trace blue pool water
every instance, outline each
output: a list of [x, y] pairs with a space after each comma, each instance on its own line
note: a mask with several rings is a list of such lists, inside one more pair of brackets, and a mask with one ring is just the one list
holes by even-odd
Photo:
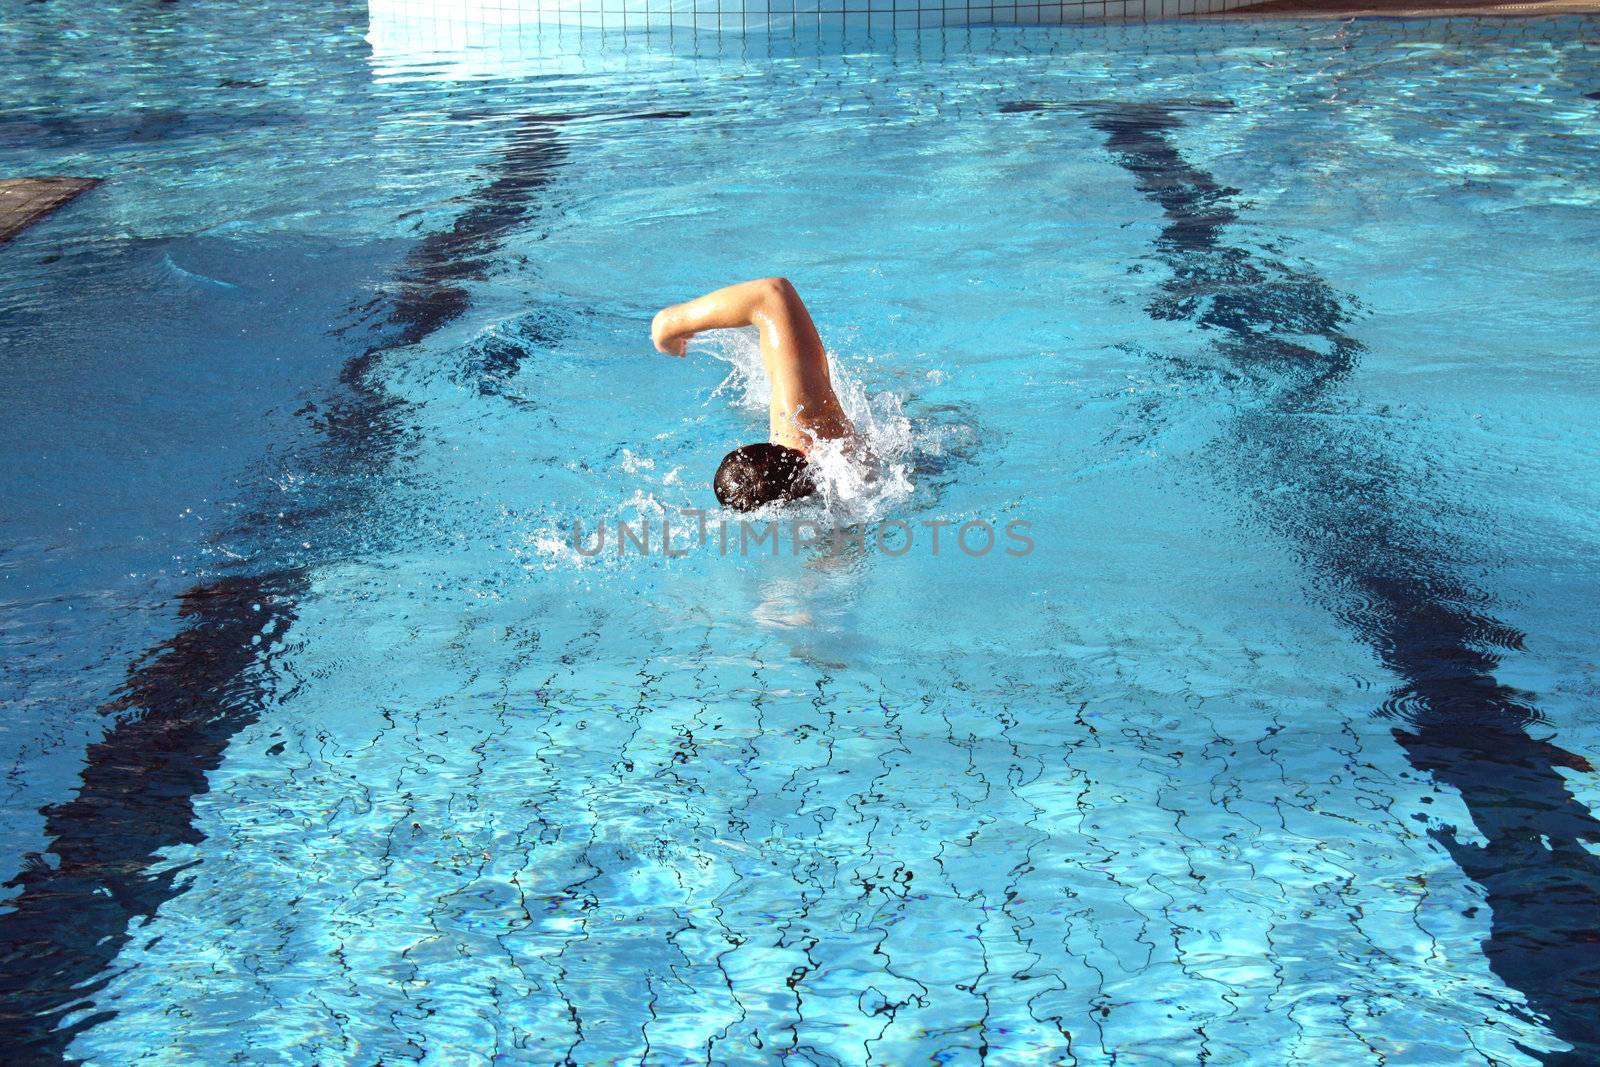
[[[0, 172], [98, 175], [106, 184], [0, 250], [2, 782], [0, 1016], [14, 1063], [1417, 1064], [1594, 1062], [1600, 1055], [1600, 837], [1596, 695], [1600, 211], [1600, 26], [1594, 21], [1163, 24], [829, 39], [507, 40], [498, 50], [373, 46], [359, 6], [206, 4], [9, 8], [0, 22]], [[747, 339], [707, 337], [682, 364], [650, 351], [653, 310], [733, 279], [777, 273], [797, 281], [889, 475], [802, 512], [818, 524], [1028, 522], [1030, 554], [866, 551], [580, 555], [569, 529], [714, 507], [708, 479], [723, 451], [764, 434]]]

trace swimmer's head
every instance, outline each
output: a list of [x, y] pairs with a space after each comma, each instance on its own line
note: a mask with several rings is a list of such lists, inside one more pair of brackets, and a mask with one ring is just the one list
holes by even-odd
[[727, 454], [718, 469], [714, 479], [714, 490], [719, 503], [739, 511], [749, 511], [775, 501], [794, 501], [813, 494], [817, 490], [808, 470], [804, 454], [794, 449], [770, 443], [759, 443], [741, 447]]

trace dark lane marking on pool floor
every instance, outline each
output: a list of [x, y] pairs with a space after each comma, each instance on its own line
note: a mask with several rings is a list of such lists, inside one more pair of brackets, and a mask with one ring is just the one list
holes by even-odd
[[102, 713], [128, 716], [88, 749], [82, 787], [73, 799], [45, 808], [48, 853], [27, 855], [23, 869], [8, 885], [22, 889], [0, 918], [0, 1030], [6, 1035], [9, 1063], [61, 1060], [74, 1035], [109, 1016], [93, 1012], [65, 1027], [58, 1026], [65, 1015], [91, 1006], [91, 997], [108, 983], [107, 966], [133, 935], [132, 920], [153, 915], [162, 902], [175, 895], [182, 868], [157, 869], [165, 849], [202, 840], [193, 826], [194, 798], [208, 791], [206, 775], [218, 767], [231, 737], [260, 718], [264, 699], [263, 678], [273, 674], [272, 651], [294, 619], [293, 601], [309, 582], [304, 569], [227, 579], [188, 590], [180, 598], [179, 616], [191, 621], [175, 637], [146, 654]]
[[1048, 111], [1065, 111], [1082, 115], [1085, 111], [1126, 108], [1136, 106], [1156, 106], [1168, 114], [1185, 111], [1208, 112], [1220, 112], [1234, 110], [1236, 106], [1232, 100], [1207, 98], [1166, 99], [1158, 105], [1132, 105], [1124, 101], [1097, 99], [1089, 99], [1069, 101], [1027, 100], [1002, 102], [998, 110], [1003, 114], [1012, 114]]
[[[1170, 275], [1148, 310], [1155, 319], [1192, 321], [1211, 336], [1219, 366], [1174, 360], [1173, 373], [1196, 377], [1221, 375], [1247, 387], [1264, 406], [1235, 416], [1232, 436], [1215, 456], [1220, 468], [1272, 530], [1299, 548], [1332, 610], [1402, 682], [1383, 709], [1406, 724], [1392, 732], [1412, 766], [1457, 790], [1486, 845], [1463, 844], [1447, 831], [1431, 835], [1484, 891], [1493, 914], [1484, 952], [1493, 971], [1528, 1002], [1572, 1052], [1541, 1055], [1546, 1064], [1592, 1064], [1600, 1057], [1600, 862], [1582, 843], [1600, 840], [1600, 819], [1573, 796], [1557, 768], [1590, 769], [1585, 759], [1528, 733], [1543, 718], [1525, 695], [1496, 680], [1500, 656], [1486, 647], [1522, 649], [1523, 635], [1485, 612], [1491, 597], [1460, 576], [1465, 561], [1450, 562], [1452, 552], [1466, 553], [1415, 519], [1414, 487], [1393, 475], [1378, 443], [1299, 416], [1351, 372], [1364, 347], [1345, 332], [1354, 311], [1320, 276], [1223, 241], [1226, 228], [1239, 221], [1232, 190], [1186, 160], [1169, 139], [1188, 107], [1127, 103], [1072, 106], [1106, 137], [1107, 148], [1167, 220], [1154, 245]], [[1298, 493], [1278, 494], [1280, 485], [1298, 486]], [[1294, 338], [1319, 338], [1316, 349]]]
[[[115, 1013], [93, 1012], [91, 996], [111, 981], [107, 969], [133, 934], [129, 928], [181, 892], [174, 870], [155, 871], [162, 850], [204, 839], [194, 824], [194, 798], [208, 791], [207, 774], [219, 765], [233, 736], [258, 720], [267, 699], [274, 655], [297, 614], [296, 603], [311, 583], [308, 568], [299, 566], [207, 582], [179, 596], [185, 628], [134, 664], [122, 689], [100, 711], [119, 720], [89, 750], [77, 797], [45, 809], [50, 846], [7, 885], [22, 889], [0, 916], [0, 1031], [7, 1038], [7, 1063], [62, 1062], [75, 1036]], [[276, 559], [313, 524], [328, 534], [314, 542], [338, 544], [337, 531], [371, 526], [364, 516], [409, 430], [401, 418], [408, 405], [373, 376], [384, 353], [425, 340], [468, 310], [467, 282], [485, 277], [493, 254], [540, 210], [536, 195], [553, 180], [567, 153], [553, 129], [560, 116], [519, 117], [502, 154], [482, 170], [488, 181], [461, 198], [466, 206], [449, 229], [429, 233], [414, 246], [396, 276], [388, 312], [372, 325], [375, 341], [343, 365], [338, 379], [343, 391], [320, 415], [321, 444], [308, 450], [307, 464], [335, 487], [329, 498], [282, 516], [269, 501], [247, 516], [236, 535], [268, 542], [258, 557]], [[512, 359], [492, 368], [495, 376], [515, 372]], [[349, 553], [333, 553], [317, 563], [335, 563]], [[86, 1013], [63, 1027], [67, 1015]]]

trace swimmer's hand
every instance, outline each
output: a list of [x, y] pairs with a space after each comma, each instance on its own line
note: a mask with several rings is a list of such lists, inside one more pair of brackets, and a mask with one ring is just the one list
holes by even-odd
[[663, 353], [681, 358], [685, 356], [687, 343], [695, 336], [692, 331], [681, 332], [674, 328], [673, 317], [674, 308], [667, 308], [657, 313], [653, 318], [651, 330], [652, 340], [657, 350]]

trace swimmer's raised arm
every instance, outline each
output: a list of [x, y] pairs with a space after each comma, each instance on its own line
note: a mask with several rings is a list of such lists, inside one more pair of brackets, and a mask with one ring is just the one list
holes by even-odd
[[658, 312], [652, 323], [652, 339], [659, 352], [682, 357], [688, 341], [697, 333], [715, 329], [755, 326], [759, 330], [761, 352], [772, 387], [769, 430], [771, 442], [807, 452], [815, 441], [847, 437], [854, 431], [832, 388], [825, 352], [814, 324], [796, 289], [787, 279], [772, 277], [735, 284]]
[[[794, 292], [785, 278], [764, 278], [727, 286], [690, 301], [666, 308], [656, 314], [652, 323], [652, 339], [659, 352], [682, 357], [687, 343], [696, 333], [717, 329], [761, 325], [761, 318], [770, 319], [773, 313], [780, 310], [785, 289]], [[810, 333], [816, 338], [814, 326]]]

